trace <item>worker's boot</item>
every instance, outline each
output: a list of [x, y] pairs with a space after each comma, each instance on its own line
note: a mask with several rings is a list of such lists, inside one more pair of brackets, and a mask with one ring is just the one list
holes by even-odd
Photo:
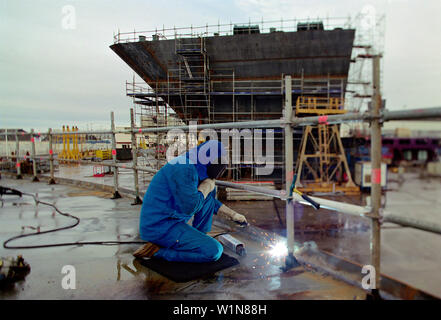
[[137, 258], [144, 258], [146, 257], [150, 258], [161, 248], [154, 243], [148, 242], [147, 243], [143, 245], [134, 252], [133, 255], [134, 256]]

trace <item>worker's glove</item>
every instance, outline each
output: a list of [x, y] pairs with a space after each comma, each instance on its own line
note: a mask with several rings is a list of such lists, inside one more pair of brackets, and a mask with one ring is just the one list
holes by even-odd
[[218, 213], [218, 215], [228, 218], [233, 221], [243, 224], [247, 224], [247, 220], [246, 220], [245, 216], [233, 210], [225, 205], [223, 205], [219, 208]]
[[198, 191], [202, 192], [205, 198], [207, 197], [209, 193], [213, 191], [215, 187], [215, 181], [216, 180], [207, 178], [201, 182], [198, 188]]

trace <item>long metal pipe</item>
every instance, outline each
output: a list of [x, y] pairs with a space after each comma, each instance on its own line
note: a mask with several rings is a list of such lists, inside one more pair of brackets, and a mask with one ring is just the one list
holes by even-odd
[[263, 187], [259, 187], [250, 185], [240, 184], [232, 182], [217, 180], [216, 181], [216, 185], [224, 187], [234, 188], [235, 189], [247, 191], [261, 194], [270, 196], [284, 200], [286, 199], [285, 193], [282, 193], [281, 190], [268, 189]]
[[[441, 120], [441, 107], [433, 107], [431, 108], [425, 108], [406, 110], [384, 110], [378, 117], [381, 121], [407, 120], [419, 120], [424, 119]], [[244, 128], [272, 128], [284, 126], [285, 122], [283, 119], [275, 119], [271, 120], [265, 120], [221, 123], [205, 124], [198, 125], [198, 129], [206, 129], [210, 128], [215, 129]], [[370, 113], [347, 113], [340, 115], [330, 115], [326, 117], [327, 123], [330, 124], [357, 121], [369, 121], [373, 119]], [[319, 123], [325, 119], [321, 116], [312, 116], [310, 117], [295, 118], [291, 120], [292, 127], [301, 126], [314, 125]], [[172, 126], [153, 128], [142, 128], [135, 131], [140, 133], [166, 131], [174, 129], [189, 130], [189, 125]], [[87, 131], [65, 132], [66, 135], [75, 134], [112, 134], [112, 131]], [[115, 133], [131, 133], [132, 130], [127, 129], [125, 130], [115, 130]], [[8, 134], [3, 132], [0, 135], [1, 137]], [[43, 137], [50, 133], [41, 133]]]
[[[371, 207], [366, 206], [366, 207], [330, 200], [312, 196], [310, 196], [315, 202], [319, 203], [321, 208], [330, 210], [350, 215], [367, 218], [366, 214], [371, 213]], [[383, 211], [384, 221], [390, 222], [422, 230], [441, 234], [441, 226], [435, 223], [397, 216]], [[277, 190], [225, 181], [216, 180], [216, 185], [218, 186], [232, 188], [274, 197], [282, 200], [286, 200], [286, 191], [282, 190]], [[100, 165], [127, 169], [129, 170], [133, 170], [133, 166], [119, 163], [100, 163]], [[96, 164], [96, 162], [89, 160], [63, 160], [66, 162], [73, 162], [83, 164]], [[137, 166], [136, 170], [155, 174], [157, 170], [145, 167]], [[304, 201], [298, 194], [293, 194], [294, 200], [306, 205], [311, 206], [308, 202]]]
[[[409, 110], [385, 111], [373, 117], [369, 112], [363, 113], [350, 113], [337, 115], [304, 117], [300, 118], [291, 115], [291, 117], [287, 118], [268, 120], [249, 121], [206, 124], [197, 125], [198, 129], [206, 129], [210, 128], [215, 129], [246, 128], [265, 128], [284, 127], [286, 122], [284, 119], [291, 119], [290, 123], [293, 127], [302, 126], [313, 125], [321, 123], [325, 120], [329, 124], [357, 121], [368, 121], [379, 118], [383, 121], [419, 119], [432, 119], [437, 118], [441, 119], [441, 107], [436, 107], [432, 108], [416, 109]], [[143, 133], [148, 132], [168, 131], [173, 129], [188, 130], [190, 126], [185, 125], [183, 126], [174, 126], [155, 128], [142, 128], [138, 131]]]
[[[311, 196], [310, 198], [319, 203], [322, 208], [360, 217], [364, 217], [366, 213], [370, 213], [370, 207], [364, 207], [355, 205]], [[219, 180], [216, 180], [216, 185], [218, 186], [232, 188], [274, 197], [283, 200], [287, 200], [286, 190], [278, 190], [255, 186]], [[106, 163], [102, 162], [100, 165], [127, 169], [132, 170], [134, 169], [133, 165], [127, 165], [119, 163]], [[157, 170], [145, 167], [136, 166], [136, 170], [155, 174]], [[74, 162], [84, 164], [96, 164], [96, 162], [89, 160], [63, 160], [67, 162]], [[305, 201], [299, 195], [294, 193], [293, 198], [294, 200], [306, 205], [311, 205]]]
[[424, 221], [413, 218], [408, 217], [404, 217], [396, 215], [386, 212], [383, 213], [384, 217], [384, 221], [393, 223], [398, 224], [402, 226], [411, 227], [417, 229], [434, 233], [439, 234], [441, 234], [441, 225], [433, 222], [428, 221]]
[[[8, 134], [8, 129], [5, 129], [5, 134], [4, 132], [5, 137], [6, 149], [6, 154], [8, 157], [9, 153], [9, 149]], [[3, 136], [3, 133], [2, 134]]]
[[54, 164], [53, 145], [53, 140], [52, 129], [50, 128], [48, 129], [49, 143], [49, 151], [50, 159], [49, 157], [50, 167], [50, 177], [49, 184], [55, 184], [54, 173]]
[[297, 117], [293, 117], [291, 122], [294, 127], [301, 126], [307, 126], [316, 125], [320, 123], [333, 124], [356, 121], [368, 121], [371, 119], [371, 115], [367, 113], [348, 113], [344, 114], [332, 115], [323, 116], [319, 116]]
[[128, 165], [121, 163], [105, 162], [101, 162], [97, 163], [96, 161], [88, 160], [81, 160], [67, 159], [63, 159], [63, 162], [77, 163], [82, 164], [91, 164], [96, 165], [98, 164], [103, 166], [112, 167], [122, 168], [125, 169], [142, 171], [151, 173], [155, 173], [158, 171], [157, 170], [139, 166]]
[[[327, 117], [327, 123], [340, 123], [346, 121], [360, 121], [381, 120], [385, 121], [398, 120], [425, 119], [435, 119], [441, 117], [441, 107], [432, 108], [394, 111], [386, 111], [374, 116], [368, 113], [361, 114], [355, 113], [351, 113], [343, 115], [331, 115]], [[359, 216], [363, 216], [370, 211], [370, 207], [364, 207], [313, 197], [312, 198], [324, 208], [348, 214]], [[200, 124], [199, 129], [208, 128], [220, 128], [265, 127], [284, 126], [287, 122], [283, 119], [272, 120], [254, 121], [201, 125]], [[222, 181], [216, 181], [217, 185], [229, 187], [268, 195], [286, 200], [285, 192], [258, 187], [250, 186]], [[384, 220], [413, 227], [423, 230], [434, 232], [439, 232], [441, 228], [434, 224], [418, 221], [403, 220], [401, 217], [387, 215]], [[305, 117], [303, 118], [292, 118], [292, 122], [293, 126], [301, 126], [317, 124], [319, 121], [323, 121], [323, 117]], [[102, 163], [102, 165], [118, 168], [125, 168], [153, 173], [157, 173], [157, 170], [143, 167], [114, 163]], [[49, 136], [49, 140], [51, 176], [51, 180], [54, 184], [54, 161], [52, 145], [52, 131], [50, 128], [47, 134], [40, 134]], [[137, 131], [133, 130], [92, 131], [72, 132], [66, 134], [79, 134], [92, 133], [97, 134], [134, 133]], [[179, 126], [177, 127], [169, 127], [142, 129], [141, 132], [158, 131], [164, 131], [170, 129], [188, 129], [188, 126]], [[94, 164], [94, 161], [80, 160], [67, 160], [67, 162], [73, 162], [89, 164]], [[297, 201], [309, 205], [299, 196], [294, 194], [293, 198]], [[0, 134], [1, 135], [7, 135], [7, 132]]]
[[[341, 202], [310, 196], [315, 202], [319, 203], [321, 208], [338, 212], [349, 215], [367, 218], [366, 214], [370, 213], [372, 208], [367, 206], [365, 207]], [[441, 234], [441, 225], [431, 222], [398, 216], [385, 211], [383, 214], [385, 222], [395, 223], [400, 225], [414, 228], [425, 231]], [[286, 200], [286, 190], [277, 190], [225, 181], [216, 180], [216, 185], [219, 186], [232, 188], [274, 197], [282, 200]], [[128, 169], [129, 170], [133, 170], [133, 166], [119, 163], [106, 163], [104, 162], [99, 165]], [[77, 160], [67, 159], [62, 161], [83, 164], [96, 164], [96, 161], [86, 160]], [[155, 174], [157, 170], [145, 167], [137, 166], [136, 170]], [[293, 199], [305, 205], [311, 206], [308, 202], [304, 201], [298, 194], [293, 194]]]
[[373, 97], [371, 107], [371, 114], [373, 119], [370, 124], [371, 128], [371, 202], [372, 210], [370, 214], [371, 222], [371, 237], [370, 241], [371, 263], [375, 271], [375, 283], [370, 287], [372, 289], [380, 290], [380, 278], [381, 272], [380, 268], [381, 264], [381, 226], [380, 219], [381, 197], [381, 174], [382, 146], [381, 124], [379, 119], [380, 111], [382, 104], [380, 88], [380, 55], [373, 56]]
[[[244, 128], [269, 128], [280, 127], [284, 122], [280, 119], [273, 120], [261, 120], [253, 121], [231, 122], [224, 123], [202, 124], [198, 124], [196, 129], [221, 129]], [[183, 125], [181, 126], [170, 126], [164, 127], [142, 128], [137, 131], [143, 133], [152, 132], [160, 132], [172, 130], [189, 130], [194, 129], [194, 125]]]
[[381, 118], [383, 121], [404, 120], [418, 120], [422, 119], [435, 120], [441, 120], [441, 107], [432, 107], [430, 108], [425, 108], [406, 110], [395, 110], [397, 111], [385, 110], [381, 111]]
[[[293, 129], [290, 123], [288, 122], [284, 126], [285, 167], [285, 189], [286, 195], [290, 195], [290, 189], [294, 175], [293, 168], [294, 161], [293, 156]], [[286, 216], [286, 228], [287, 240], [288, 256], [293, 256], [294, 250], [294, 230], [294, 205], [288, 198], [285, 200]], [[292, 119], [293, 114], [292, 109], [292, 101], [291, 84], [292, 86], [291, 76], [287, 75], [285, 78], [285, 89], [284, 118], [288, 120]]]
[[[320, 208], [334, 211], [349, 215], [367, 218], [372, 209], [370, 206], [362, 206], [325, 199], [313, 196], [309, 197], [320, 204]], [[398, 216], [385, 211], [383, 213], [384, 221], [414, 228], [425, 231], [441, 234], [441, 225], [432, 222]], [[281, 190], [267, 189], [267, 188], [235, 183], [231, 182], [216, 180], [216, 185], [219, 186], [237, 189], [260, 194], [270, 196], [284, 200], [286, 200], [286, 194]], [[311, 206], [311, 204], [307, 202], [298, 194], [294, 193], [292, 199], [305, 205]]]
[[133, 204], [141, 204], [142, 202], [139, 196], [139, 182], [138, 173], [137, 166], [138, 168], [137, 161], [137, 143], [136, 134], [134, 130], [135, 127], [134, 112], [133, 108], [130, 109], [131, 132], [132, 154], [132, 158], [134, 179], [135, 195], [135, 199]]
[[[114, 113], [112, 110], [111, 115], [111, 126], [112, 136], [111, 134], [112, 140], [112, 156], [113, 164], [117, 164], [116, 140], [115, 129]], [[114, 190], [113, 199], [121, 198], [121, 196], [119, 192], [119, 182], [118, 180], [119, 170], [117, 166], [114, 166], [113, 169]]]
[[19, 155], [20, 152], [19, 147], [19, 142], [18, 133], [19, 132], [15, 131], [15, 135], [16, 147], [15, 151], [16, 161], [16, 172], [17, 170], [16, 178], [18, 179], [22, 179], [21, 171], [21, 167]]
[[31, 129], [31, 154], [33, 170], [33, 182], [38, 182], [39, 180], [37, 176], [37, 172], [36, 155], [35, 141], [34, 134], [34, 129]]

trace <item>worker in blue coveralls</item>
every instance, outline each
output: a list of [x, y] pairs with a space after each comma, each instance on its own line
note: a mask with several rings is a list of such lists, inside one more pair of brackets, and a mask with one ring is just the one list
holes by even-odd
[[[226, 152], [222, 143], [215, 140], [209, 140], [170, 161], [155, 174], [144, 197], [140, 217], [140, 237], [148, 242], [133, 253], [134, 256], [139, 258], [148, 257], [162, 258], [169, 261], [200, 262], [209, 262], [218, 260], [221, 256], [223, 251], [222, 245], [215, 239], [205, 234], [211, 230], [213, 214], [218, 215], [243, 224], [247, 223], [246, 217], [229, 208], [216, 199], [215, 180], [220, 177], [226, 168], [225, 158]], [[191, 227], [188, 223], [193, 216]]]

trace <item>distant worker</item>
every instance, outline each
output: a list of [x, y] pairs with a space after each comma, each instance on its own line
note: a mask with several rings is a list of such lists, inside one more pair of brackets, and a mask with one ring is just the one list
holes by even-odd
[[[133, 253], [134, 257], [156, 257], [171, 261], [198, 262], [208, 262], [218, 260], [222, 254], [223, 248], [219, 241], [205, 234], [211, 230], [213, 214], [218, 214], [239, 223], [247, 223], [246, 217], [229, 208], [216, 199], [215, 180], [222, 175], [226, 168], [222, 160], [226, 153], [223, 144], [215, 140], [210, 140], [169, 161], [164, 167], [159, 170], [153, 178], [144, 197], [140, 218], [140, 237], [148, 242]], [[192, 227], [188, 223], [193, 216]]]

